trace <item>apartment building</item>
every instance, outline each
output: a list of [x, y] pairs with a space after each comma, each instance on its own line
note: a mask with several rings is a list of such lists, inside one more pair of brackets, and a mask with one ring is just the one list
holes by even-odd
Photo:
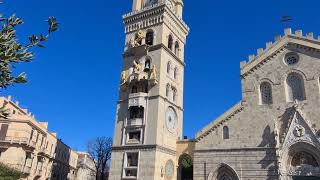
[[88, 153], [84, 152], [78, 152], [78, 157], [77, 172], [77, 176], [76, 180], [95, 180], [96, 178], [96, 169], [94, 161], [90, 156]]
[[76, 173], [78, 154], [65, 144], [61, 140], [57, 138], [57, 134], [48, 131], [48, 122], [38, 122], [28, 110], [20, 107], [18, 102], [13, 102], [11, 98], [0, 97], [0, 107], [3, 115], [0, 116], [0, 162], [17, 169], [23, 173], [23, 180], [44, 180], [48, 179], [57, 180], [72, 180], [76, 178]]

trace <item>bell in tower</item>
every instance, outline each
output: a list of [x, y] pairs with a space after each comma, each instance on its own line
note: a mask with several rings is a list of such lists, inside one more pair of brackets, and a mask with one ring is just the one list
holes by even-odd
[[155, 180], [170, 179], [176, 179], [177, 175], [175, 168], [177, 165], [177, 158], [173, 152], [177, 151], [177, 141], [182, 139], [183, 109], [184, 49], [189, 28], [183, 21], [181, 17], [182, 13], [182, 0], [133, 0], [133, 12], [127, 14], [123, 16], [123, 20], [125, 27], [125, 39], [126, 47], [123, 53], [122, 69], [118, 102], [115, 125], [114, 137], [109, 180], [116, 180], [126, 179], [135, 180]]

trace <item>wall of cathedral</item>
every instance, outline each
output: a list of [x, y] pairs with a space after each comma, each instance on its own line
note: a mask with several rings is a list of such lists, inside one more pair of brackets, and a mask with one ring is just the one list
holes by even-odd
[[[243, 97], [242, 101], [204, 129], [197, 134], [198, 141], [196, 145], [194, 157], [194, 179], [197, 180], [209, 178], [209, 180], [222, 164], [233, 169], [240, 179], [277, 179], [278, 168], [276, 154], [276, 139], [275, 124], [280, 121], [288, 109], [294, 106], [295, 102], [290, 99], [291, 95], [288, 86], [288, 75], [293, 72], [301, 75], [304, 86], [304, 98], [298, 101], [303, 107], [304, 114], [311, 123], [312, 128], [320, 130], [320, 113], [319, 109], [320, 103], [320, 88], [319, 84], [320, 54], [317, 50], [310, 48], [311, 43], [303, 41], [298, 41], [300, 45], [288, 44], [289, 38], [285, 37], [286, 38], [276, 43], [268, 50], [246, 64], [247, 68], [256, 61], [263, 58], [268, 59], [264, 63], [251, 68], [249, 73], [245, 73], [246, 67], [242, 66], [241, 70], [242, 92]], [[267, 104], [262, 103], [267, 99], [261, 93], [264, 82], [270, 83], [272, 89], [271, 102]], [[292, 65], [288, 65], [286, 61], [286, 56], [293, 52], [299, 56], [298, 61]], [[226, 126], [228, 130], [228, 137], [224, 138]]]

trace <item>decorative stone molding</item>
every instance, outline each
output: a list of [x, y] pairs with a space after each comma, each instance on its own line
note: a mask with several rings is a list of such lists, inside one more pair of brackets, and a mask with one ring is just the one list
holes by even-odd
[[286, 174], [290, 176], [320, 176], [320, 167], [314, 167], [310, 165], [302, 165], [304, 166], [294, 167], [290, 167], [287, 173]]
[[208, 125], [203, 129], [196, 134], [196, 140], [200, 141], [202, 139], [214, 131], [220, 126], [224, 124], [226, 122], [230, 120], [237, 114], [243, 111], [244, 107], [242, 100], [241, 102], [240, 102], [224, 114], [210, 124]]
[[159, 3], [143, 9], [140, 11], [132, 12], [127, 14], [123, 16], [123, 21], [126, 25], [125, 29], [127, 34], [128, 33], [138, 30], [138, 29], [154, 25], [158, 23], [162, 23], [164, 19], [163, 13], [166, 12], [166, 16], [172, 20], [176, 25], [181, 27], [185, 32], [186, 34], [188, 33], [190, 29], [187, 25], [182, 19], [182, 18], [178, 16], [168, 7], [166, 5], [163, 1]]
[[304, 37], [301, 30], [295, 32], [295, 34], [292, 34], [291, 29], [286, 29], [285, 32], [285, 36], [281, 37], [282, 36], [277, 36], [274, 43], [270, 42], [266, 43], [266, 48], [264, 49], [261, 48], [257, 50], [257, 55], [250, 55], [249, 57], [248, 64], [247, 61], [242, 61], [241, 64], [241, 79], [245, 79], [246, 77], [247, 76], [251, 74], [256, 70], [260, 68], [265, 64], [271, 60], [275, 58], [281, 53], [289, 46], [293, 46], [300, 49], [311, 52], [315, 53], [319, 53], [320, 51], [320, 35], [317, 40], [313, 37], [313, 33], [310, 33]]

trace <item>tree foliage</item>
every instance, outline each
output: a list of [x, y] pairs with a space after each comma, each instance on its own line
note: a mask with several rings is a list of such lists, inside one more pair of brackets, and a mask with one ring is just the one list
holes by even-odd
[[43, 48], [45, 47], [43, 43], [48, 40], [51, 33], [55, 32], [58, 28], [59, 24], [57, 22], [55, 17], [49, 17], [47, 21], [48, 25], [48, 30], [46, 35], [42, 34], [37, 35], [33, 34], [28, 37], [28, 41], [25, 43], [19, 42], [17, 36], [16, 28], [24, 23], [22, 19], [13, 15], [6, 17], [0, 14], [0, 23], [1, 27], [0, 34], [0, 90], [6, 88], [11, 85], [18, 83], [26, 83], [26, 74], [22, 72], [17, 74], [13, 73], [13, 70], [17, 64], [26, 62], [30, 62], [34, 58], [34, 54], [32, 51], [32, 47], [38, 47]]
[[96, 180], [106, 180], [108, 176], [107, 174], [108, 168], [107, 162], [111, 159], [112, 143], [112, 138], [104, 137], [99, 137], [93, 140], [88, 143], [88, 152], [93, 159], [95, 163], [96, 171]]
[[21, 178], [22, 174], [20, 171], [16, 170], [5, 165], [1, 163], [0, 164], [0, 179], [3, 180], [19, 180], [17, 179]]

